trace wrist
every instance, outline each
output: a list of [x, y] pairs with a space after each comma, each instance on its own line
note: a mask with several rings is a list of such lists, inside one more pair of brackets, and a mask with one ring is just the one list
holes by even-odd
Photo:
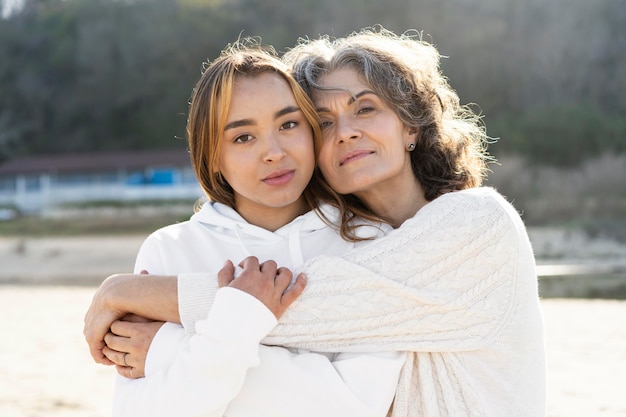
[[151, 320], [180, 322], [178, 311], [177, 286], [177, 276], [134, 274], [116, 274], [107, 278], [106, 302], [108, 307], [113, 311], [122, 316], [131, 313]]
[[105, 300], [109, 309], [117, 313], [120, 317], [128, 313], [132, 313], [137, 314], [133, 307], [133, 302], [136, 302], [140, 294], [135, 291], [135, 276], [127, 274], [116, 274], [107, 278], [107, 287]]

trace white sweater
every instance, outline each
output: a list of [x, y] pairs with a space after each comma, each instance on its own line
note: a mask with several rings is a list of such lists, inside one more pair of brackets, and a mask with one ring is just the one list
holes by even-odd
[[[542, 315], [539, 301], [533, 253], [524, 225], [513, 207], [491, 188], [479, 188], [446, 194], [429, 203], [412, 218], [387, 236], [342, 256], [321, 256], [308, 261], [304, 269], [310, 279], [303, 294], [290, 308], [263, 343], [327, 351], [410, 351], [398, 385], [391, 416], [479, 416], [500, 417], [545, 416], [546, 373]], [[179, 276], [181, 314], [190, 315], [185, 309], [197, 306], [187, 295], [186, 288], [197, 287], [200, 277], [192, 275]], [[245, 383], [258, 383], [252, 377]]]
[[[148, 353], [145, 378], [134, 380], [117, 377], [113, 416], [182, 416], [229, 417], [288, 416], [384, 416], [390, 406], [405, 354], [398, 352], [319, 354], [300, 349], [261, 346], [260, 341], [278, 323], [272, 313], [257, 299], [239, 290], [225, 288], [219, 291], [213, 307], [197, 327], [197, 335], [187, 336], [182, 326], [167, 322], [155, 336]], [[322, 254], [344, 253], [355, 246], [344, 241], [313, 212], [301, 216], [273, 233], [248, 223], [235, 211], [221, 204], [206, 204], [189, 221], [169, 226], [155, 232], [144, 242], [137, 258], [135, 270], [147, 269], [150, 273], [173, 275], [183, 272], [218, 271], [228, 258], [236, 264], [246, 256], [255, 255], [262, 261], [275, 258], [280, 265], [296, 268], [306, 259]], [[247, 384], [242, 393], [244, 379], [251, 374], [256, 375], [258, 384]], [[236, 407], [226, 409], [235, 396], [239, 399]], [[331, 402], [320, 402], [318, 398], [329, 398]], [[381, 231], [373, 228], [368, 231], [376, 234]], [[212, 273], [211, 283], [217, 278]]]

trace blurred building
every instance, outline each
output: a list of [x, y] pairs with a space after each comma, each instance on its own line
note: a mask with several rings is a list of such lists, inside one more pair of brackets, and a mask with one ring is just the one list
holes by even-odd
[[201, 197], [203, 193], [192, 170], [188, 152], [183, 149], [106, 152], [77, 154], [64, 154], [29, 156], [10, 160], [0, 165], [0, 208], [5, 216], [12, 210], [17, 213], [38, 214], [59, 206], [101, 202], [125, 202], [155, 200], [192, 200]]

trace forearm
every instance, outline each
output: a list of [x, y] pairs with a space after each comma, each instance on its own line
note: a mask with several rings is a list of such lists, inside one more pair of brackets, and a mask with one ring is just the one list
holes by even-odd
[[[510, 213], [500, 199], [489, 196], [467, 198], [460, 192], [436, 200], [425, 207], [399, 229], [366, 247], [341, 258], [322, 256], [310, 261], [305, 271], [309, 277], [309, 285], [303, 295], [281, 319], [279, 324], [263, 342], [319, 350], [367, 349], [383, 340], [387, 350], [431, 351], [455, 351], [479, 349], [491, 340], [508, 319], [518, 279], [519, 248], [522, 240], [514, 225], [515, 212]], [[524, 263], [533, 263], [532, 257], [525, 256]]]
[[132, 313], [153, 320], [180, 323], [180, 318], [178, 310], [177, 276], [118, 274], [108, 278], [103, 286], [104, 293], [111, 310], [123, 313]]
[[271, 346], [260, 346], [260, 366], [250, 369], [240, 393], [230, 404], [227, 410], [227, 415], [250, 415], [269, 416], [274, 415], [308, 417], [320, 416], [331, 417], [357, 416], [364, 417], [386, 416], [394, 396], [401, 368], [404, 362], [405, 353], [382, 352], [373, 354], [355, 354], [349, 353], [330, 355], [332, 359], [323, 354], [312, 352], [293, 353], [284, 348]]
[[222, 291], [208, 318], [198, 322], [198, 332], [190, 338], [182, 338], [175, 325], [153, 340], [152, 348], [173, 343], [176, 338], [175, 349], [161, 350], [161, 354], [152, 356], [151, 363], [146, 369], [146, 379], [120, 381], [116, 395], [116, 416], [135, 415], [162, 415], [183, 414], [187, 416], [258, 415], [342, 416], [357, 415], [365, 417], [386, 415], [394, 395], [399, 373], [405, 357], [403, 353], [352, 354], [325, 355], [309, 352], [297, 354], [280, 347], [259, 346], [259, 340], [275, 323], [273, 316], [259, 301], [240, 291]]
[[[114, 410], [115, 417], [142, 415], [161, 416], [182, 415], [189, 416], [222, 416], [227, 405], [239, 392], [243, 384], [248, 370], [259, 363], [258, 353], [260, 340], [277, 323], [274, 315], [259, 301], [253, 297], [238, 290], [227, 288], [222, 290], [209, 316], [198, 324], [199, 331], [192, 339], [181, 338], [176, 351], [176, 358], [169, 364], [163, 363], [150, 366], [152, 370], [146, 374], [146, 378], [132, 380], [120, 379], [117, 385]], [[166, 341], [155, 338], [155, 343]]]

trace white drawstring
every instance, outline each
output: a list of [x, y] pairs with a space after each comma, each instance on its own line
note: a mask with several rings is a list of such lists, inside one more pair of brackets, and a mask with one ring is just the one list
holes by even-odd
[[300, 266], [304, 261], [301, 246], [301, 239], [300, 232], [302, 228], [303, 218], [300, 218], [295, 221], [290, 230], [289, 241], [289, 245], [290, 255], [292, 262], [292, 267], [296, 266]]

